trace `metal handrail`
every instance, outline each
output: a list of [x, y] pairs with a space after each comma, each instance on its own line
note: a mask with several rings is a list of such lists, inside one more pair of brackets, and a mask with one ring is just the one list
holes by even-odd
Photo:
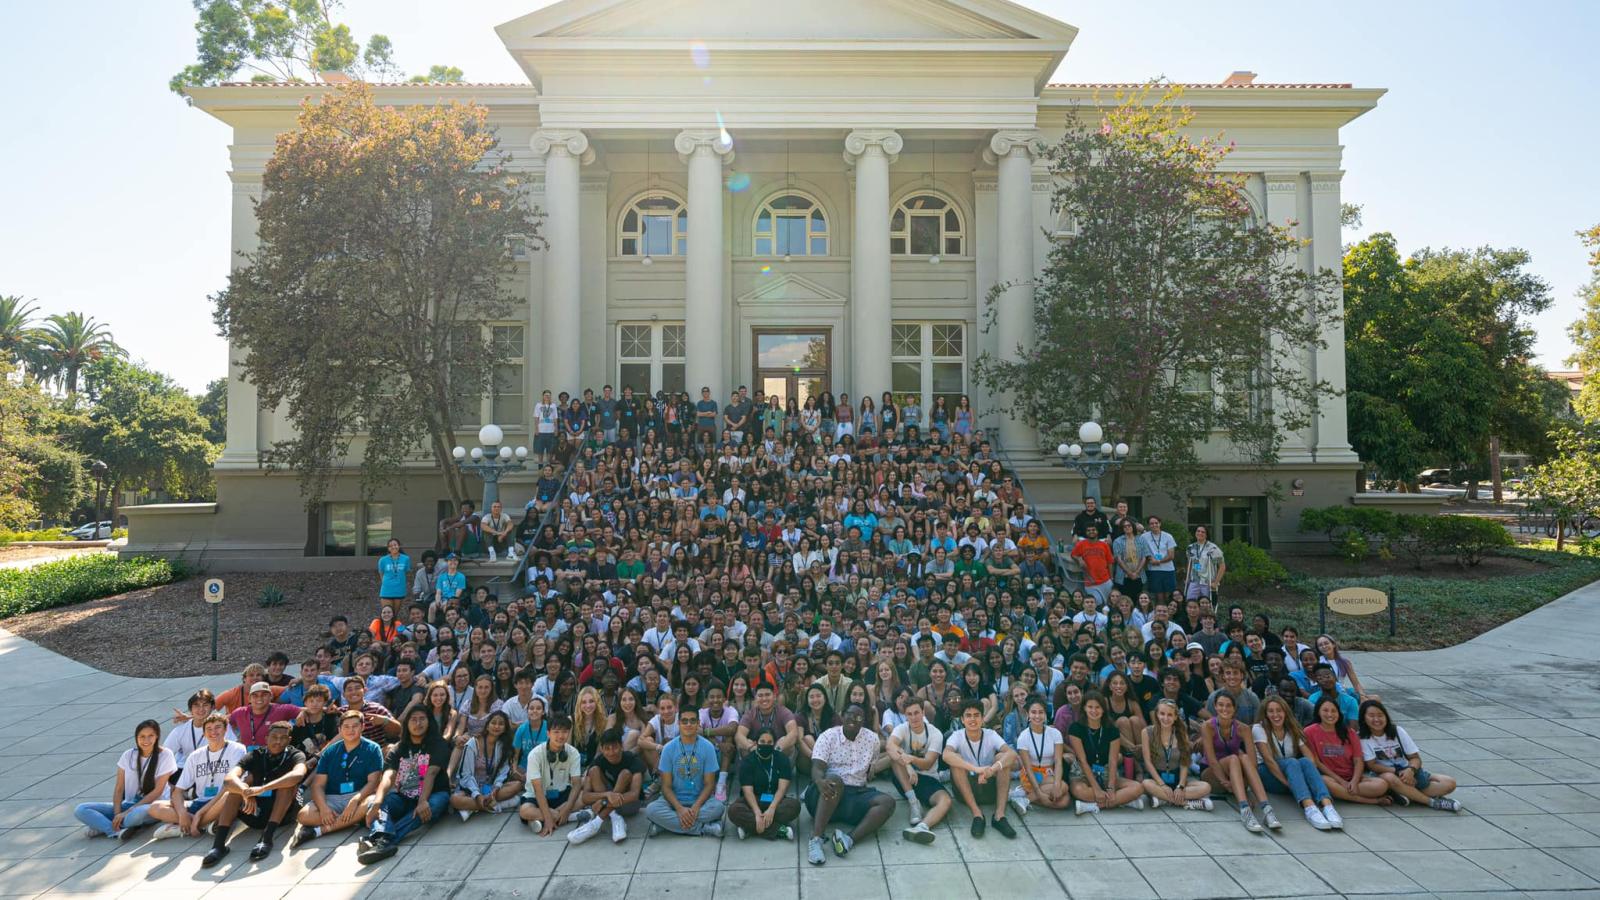
[[[1029, 491], [1019, 471], [1010, 454], [1000, 440], [998, 428], [987, 428], [988, 439], [1008, 473], [1016, 480], [1017, 486], [1022, 493], [1025, 505], [1028, 504]], [[1039, 522], [1043, 534], [1052, 548], [1051, 556], [1057, 574], [1064, 584], [1072, 580], [1063, 560], [1064, 555], [1061, 551], [1064, 545], [1057, 541], [1042, 516], [1034, 514], [1033, 518]]]

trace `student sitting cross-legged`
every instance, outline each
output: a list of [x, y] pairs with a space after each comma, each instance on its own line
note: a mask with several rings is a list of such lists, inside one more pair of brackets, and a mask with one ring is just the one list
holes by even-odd
[[229, 851], [227, 839], [236, 818], [247, 826], [261, 829], [262, 835], [248, 856], [252, 860], [261, 860], [270, 854], [277, 829], [287, 822], [294, 821], [299, 809], [297, 790], [307, 772], [306, 755], [292, 744], [293, 725], [285, 720], [270, 725], [265, 746], [249, 750], [226, 775], [225, 791], [219, 799], [220, 806], [213, 832], [213, 845], [202, 860], [201, 866], [209, 868], [217, 864]]
[[288, 846], [293, 849], [316, 837], [349, 828], [364, 820], [369, 828], [377, 816], [376, 794], [384, 771], [384, 754], [380, 745], [362, 736], [366, 719], [360, 710], [346, 710], [338, 718], [338, 739], [323, 749], [315, 769], [307, 784], [307, 801], [302, 807], [297, 818], [298, 824]]

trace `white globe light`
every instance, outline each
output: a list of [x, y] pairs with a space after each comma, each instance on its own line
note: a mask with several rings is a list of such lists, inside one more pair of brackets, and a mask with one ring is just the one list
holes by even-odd
[[481, 461], [484, 455], [482, 447], [473, 447], [470, 452], [471, 458], [475, 461]]
[[1103, 438], [1103, 430], [1100, 425], [1092, 420], [1084, 422], [1080, 427], [1079, 434], [1080, 441], [1084, 444], [1095, 444], [1101, 442]]
[[654, 261], [652, 256], [646, 255], [641, 259], [641, 264], [645, 266], [652, 266]]
[[1081, 456], [1083, 449], [1079, 444], [1073, 443], [1068, 448], [1068, 455], [1074, 458]]
[[490, 423], [481, 427], [478, 435], [480, 443], [487, 447], [499, 446], [504, 437], [502, 429], [496, 424]]
[[528, 449], [524, 446], [518, 446], [515, 450], [515, 455], [519, 460], [524, 459], [528, 456]]
[[1067, 443], [1060, 443], [1056, 449], [1059, 456], [1066, 457], [1070, 455], [1071, 446]]
[[1119, 442], [1114, 449], [1115, 455], [1118, 457], [1126, 457], [1129, 453], [1130, 448], [1128, 444], [1124, 442]]
[[510, 460], [513, 454], [512, 448], [508, 446], [501, 446], [498, 454], [501, 460]]
[[457, 460], [461, 460], [465, 458], [467, 450], [461, 446], [456, 446], [452, 451], [452, 456]]
[[928, 262], [933, 265], [937, 265], [941, 263], [941, 258], [938, 254], [934, 254], [928, 258]]

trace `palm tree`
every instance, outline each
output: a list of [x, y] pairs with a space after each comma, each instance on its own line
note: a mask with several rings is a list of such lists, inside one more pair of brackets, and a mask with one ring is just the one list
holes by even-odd
[[32, 322], [37, 309], [34, 302], [19, 296], [0, 296], [0, 363], [15, 364], [36, 372], [41, 361], [40, 354], [43, 337], [41, 331]]
[[45, 353], [49, 362], [50, 374], [63, 385], [69, 398], [76, 396], [80, 371], [87, 364], [108, 355], [121, 356], [125, 352], [114, 341], [107, 326], [77, 312], [48, 316], [44, 330]]

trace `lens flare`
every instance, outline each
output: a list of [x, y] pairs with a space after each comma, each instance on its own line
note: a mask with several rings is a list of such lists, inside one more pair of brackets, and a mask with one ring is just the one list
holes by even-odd
[[736, 172], [731, 175], [728, 180], [727, 185], [728, 190], [733, 193], [740, 193], [748, 189], [751, 184], [751, 178], [748, 173]]
[[704, 69], [708, 68], [710, 63], [710, 55], [709, 50], [704, 42], [700, 41], [692, 41], [690, 44], [690, 53], [693, 63], [697, 68]]
[[771, 276], [773, 272], [772, 265], [763, 265], [758, 270], [760, 275], [764, 276]]

